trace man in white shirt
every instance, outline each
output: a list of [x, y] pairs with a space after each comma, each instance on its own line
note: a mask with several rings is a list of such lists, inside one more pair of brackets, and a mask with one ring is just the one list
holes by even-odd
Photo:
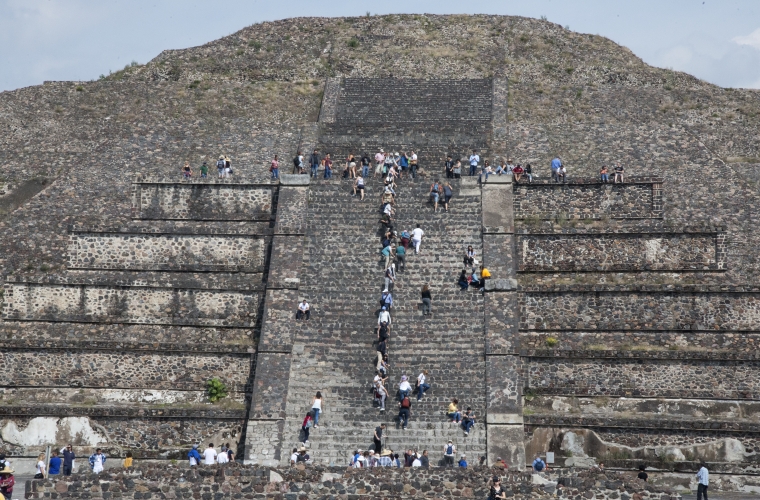
[[310, 306], [305, 299], [299, 304], [296, 316], [297, 321], [302, 318], [306, 320], [310, 320]]
[[391, 325], [391, 319], [390, 314], [385, 306], [382, 306], [381, 312], [378, 316], [378, 331], [381, 324], [381, 323], [385, 322], [389, 325]]
[[204, 460], [204, 465], [212, 465], [216, 463], [217, 453], [214, 448], [213, 443], [209, 443], [208, 448], [203, 452]]
[[217, 463], [220, 464], [224, 464], [229, 462], [229, 456], [226, 447], [222, 446], [221, 452], [217, 456]]
[[420, 401], [426, 390], [430, 389], [430, 385], [426, 383], [426, 378], [428, 371], [424, 369], [419, 375], [417, 381], [418, 392], [417, 397], [417, 401]]
[[415, 254], [419, 254], [419, 249], [421, 242], [422, 236], [424, 235], [424, 231], [421, 229], [418, 223], [416, 227], [412, 232], [412, 243], [415, 248]]
[[400, 382], [399, 387], [399, 402], [403, 401], [404, 398], [410, 396], [412, 391], [411, 385], [409, 384], [407, 375], [403, 375]]
[[290, 457], [290, 465], [293, 466], [298, 462], [298, 450], [297, 448], [293, 448], [293, 451], [291, 456]]
[[474, 149], [472, 154], [469, 158], [470, 169], [469, 172], [469, 176], [474, 176], [477, 170], [477, 169], [480, 159], [479, 155], [478, 155], [476, 149], [475, 151]]
[[696, 476], [698, 480], [697, 500], [701, 500], [704, 495], [704, 500], [708, 500], [707, 492], [708, 488], [709, 480], [709, 473], [705, 463], [703, 462]]
[[416, 176], [418, 165], [418, 157], [415, 151], [411, 151], [410, 162], [410, 174], [413, 179], [417, 177]]

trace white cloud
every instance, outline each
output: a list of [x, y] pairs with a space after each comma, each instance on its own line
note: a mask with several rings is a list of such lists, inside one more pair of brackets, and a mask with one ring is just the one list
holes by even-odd
[[753, 32], [746, 36], [738, 36], [733, 38], [732, 41], [739, 45], [745, 45], [750, 46], [756, 49], [760, 50], [760, 27], [753, 31]]

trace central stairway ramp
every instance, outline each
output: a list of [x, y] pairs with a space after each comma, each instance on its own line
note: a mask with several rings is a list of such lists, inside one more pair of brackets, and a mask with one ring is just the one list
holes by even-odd
[[[448, 438], [470, 457], [485, 455], [486, 446], [483, 419], [466, 438], [461, 428], [449, 423], [443, 412], [451, 397], [458, 397], [464, 406], [471, 405], [479, 417], [484, 417], [485, 401], [483, 346], [483, 297], [477, 292], [460, 292], [455, 280], [461, 268], [461, 256], [469, 243], [479, 250], [479, 199], [475, 196], [460, 196], [457, 185], [451, 213], [434, 213], [427, 205], [426, 185], [405, 180], [399, 183], [397, 202], [397, 229], [412, 229], [418, 221], [426, 232], [420, 256], [409, 255], [406, 270], [399, 273], [399, 284], [394, 291], [393, 327], [389, 344], [390, 371], [389, 391], [393, 397], [402, 373], [414, 380], [421, 369], [428, 369], [433, 388], [419, 405], [413, 397], [412, 419], [407, 430], [396, 429], [397, 401], [389, 397], [386, 413], [372, 407], [371, 379], [374, 375], [377, 309], [383, 285], [383, 261], [380, 255], [380, 182], [368, 180], [365, 202], [351, 196], [351, 182], [337, 180], [317, 180], [310, 187], [303, 273], [299, 294], [313, 305], [311, 321], [301, 323], [294, 338], [282, 448], [297, 447], [301, 423], [317, 390], [323, 392], [324, 408], [319, 427], [310, 431], [310, 453], [317, 463], [341, 465], [348, 462], [352, 450], [369, 448], [374, 428], [382, 422], [387, 424], [385, 445], [399, 452], [409, 448], [430, 450], [431, 461], [437, 461]], [[434, 295], [433, 316], [423, 320], [419, 308], [419, 293], [423, 283], [430, 283]]]

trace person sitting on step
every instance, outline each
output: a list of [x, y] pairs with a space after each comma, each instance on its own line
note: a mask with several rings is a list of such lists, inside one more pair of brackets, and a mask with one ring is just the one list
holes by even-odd
[[305, 298], [298, 306], [298, 310], [296, 314], [296, 319], [299, 320], [303, 318], [305, 320], [310, 320], [310, 307]]

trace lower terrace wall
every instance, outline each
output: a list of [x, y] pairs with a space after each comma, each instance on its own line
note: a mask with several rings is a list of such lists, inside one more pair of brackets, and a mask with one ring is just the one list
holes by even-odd
[[251, 327], [255, 324], [259, 303], [258, 294], [248, 292], [213, 290], [182, 290], [171, 288], [147, 287], [127, 287], [25, 283], [6, 283], [3, 310], [4, 319], [28, 321], [111, 322], [182, 325]]
[[[162, 409], [144, 410], [100, 407], [90, 409], [93, 415], [64, 416], [68, 413], [83, 413], [79, 411], [58, 410], [56, 416], [28, 416], [38, 411], [51, 411], [38, 408], [26, 408], [28, 415], [0, 416], [0, 447], [9, 456], [34, 456], [51, 443], [63, 445], [70, 442], [79, 457], [89, 457], [94, 447], [102, 447], [111, 460], [119, 460], [130, 450], [136, 458], [166, 459], [172, 458], [185, 460], [187, 452], [193, 444], [221, 443], [231, 442], [234, 451], [240, 438], [245, 419], [245, 410], [184, 410]], [[86, 467], [86, 459], [80, 459], [80, 472]], [[3, 413], [9, 413], [9, 409], [3, 409]]]
[[223, 355], [198, 353], [189, 354], [175, 353], [149, 353], [122, 351], [75, 351], [38, 349], [40, 350], [0, 350], [0, 386], [65, 387], [140, 388], [188, 390], [204, 390], [207, 379], [218, 376], [232, 392], [244, 392], [251, 369], [251, 355], [247, 353], [236, 355], [227, 354]]
[[494, 473], [502, 478], [502, 485], [512, 499], [556, 498], [557, 482], [563, 498], [588, 498], [589, 493], [599, 500], [640, 498], [644, 496], [651, 500], [677, 500], [681, 496], [670, 490], [656, 488], [635, 479], [632, 474], [598, 474], [587, 472], [544, 475], [550, 484], [532, 484], [531, 474], [507, 473], [498, 469], [475, 468], [465, 469], [417, 468], [413, 470], [388, 468], [358, 469], [303, 467], [272, 469], [231, 464], [190, 469], [147, 465], [131, 471], [109, 470], [97, 476], [89, 474], [32, 481], [27, 486], [27, 499], [59, 498], [114, 498], [142, 500], [153, 498], [251, 498], [277, 498], [285, 500], [305, 500], [329, 498], [348, 498], [354, 500], [375, 499], [382, 500], [416, 498], [487, 498], [488, 482]]
[[755, 331], [760, 330], [760, 294], [756, 292], [691, 292], [632, 290], [608, 291], [557, 290], [545, 291], [536, 287], [535, 291], [528, 289], [519, 294], [520, 330], [714, 330]]
[[201, 271], [223, 271], [262, 272], [265, 258], [265, 239], [248, 236], [228, 235], [173, 235], [86, 233], [76, 233], [71, 235], [68, 250], [68, 269], [117, 269], [122, 270]]
[[744, 360], [720, 361], [700, 359], [680, 359], [676, 364], [669, 360], [659, 360], [648, 358], [615, 359], [609, 358], [600, 359], [547, 357], [543, 358], [531, 358], [527, 365], [527, 385], [544, 393], [575, 395], [606, 395], [660, 397], [711, 398], [730, 399], [760, 399], [760, 360]]

